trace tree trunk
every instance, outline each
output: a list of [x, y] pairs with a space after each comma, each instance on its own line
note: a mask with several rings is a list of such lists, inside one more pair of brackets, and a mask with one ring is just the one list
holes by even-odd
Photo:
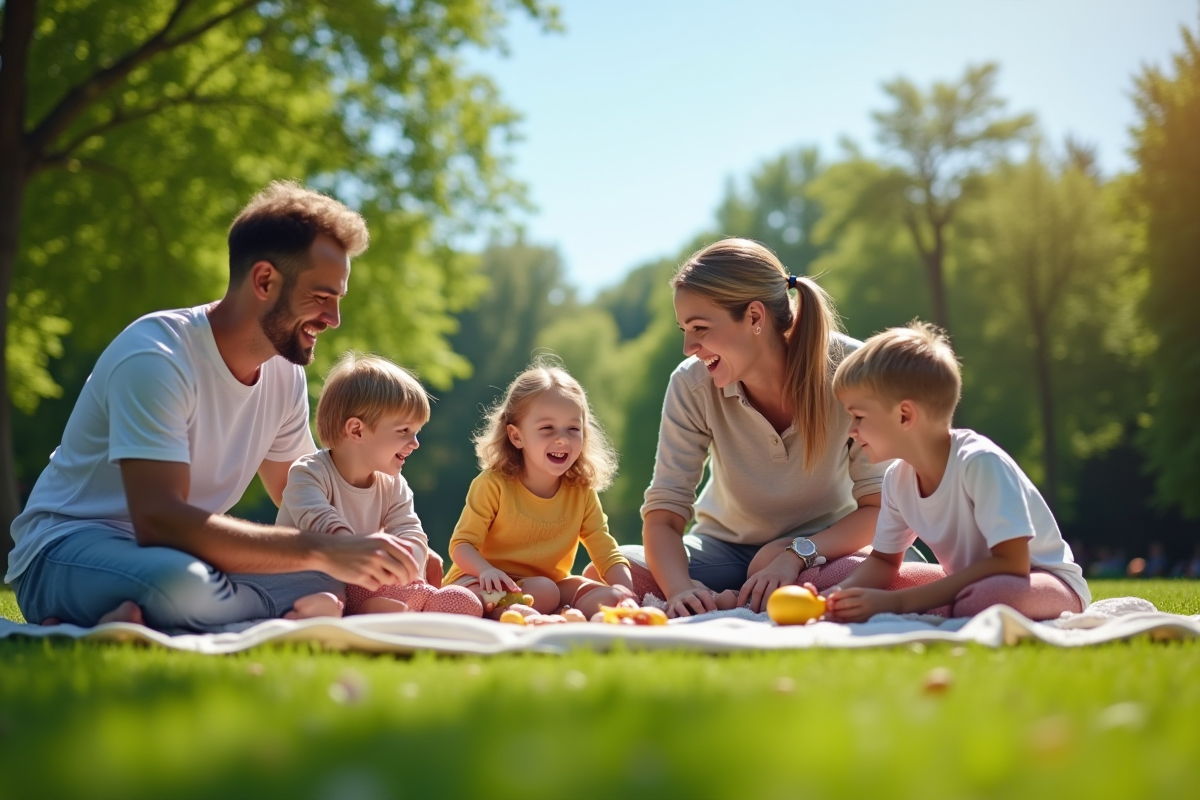
[[30, 175], [32, 161], [24, 130], [25, 118], [26, 68], [36, 12], [36, 0], [10, 0], [5, 4], [3, 35], [0, 45], [0, 554], [6, 555], [13, 545], [9, 532], [12, 521], [19, 511], [15, 477], [6, 355], [8, 308], [7, 304], [18, 253], [21, 216], [25, 189]]
[[[21, 210], [25, 182], [21, 167], [16, 158], [7, 154], [0, 157], [0, 297], [7, 301], [18, 251]], [[0, 555], [7, 556], [13, 545], [9, 530], [13, 520], [20, 510], [16, 487], [16, 479], [12, 439], [11, 412], [8, 389], [7, 358], [0, 362]], [[8, 310], [8, 302], [0, 302], [0, 354], [6, 354]]]
[[944, 267], [945, 248], [944, 239], [944, 230], [942, 225], [933, 224], [934, 246], [925, 259], [927, 277], [929, 284], [933, 309], [934, 322], [948, 334], [950, 330], [945, 284]]
[[1053, 512], [1057, 504], [1058, 496], [1058, 459], [1055, 424], [1055, 408], [1048, 340], [1046, 333], [1046, 321], [1042, 319], [1034, 319], [1035, 346], [1035, 377], [1037, 386], [1040, 416], [1043, 440], [1043, 461], [1045, 476], [1043, 484], [1045, 500]]

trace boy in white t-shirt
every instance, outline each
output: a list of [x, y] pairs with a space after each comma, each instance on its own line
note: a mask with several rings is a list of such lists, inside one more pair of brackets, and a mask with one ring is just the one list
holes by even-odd
[[[863, 621], [878, 613], [930, 612], [955, 617], [971, 616], [994, 604], [1006, 604], [1033, 620], [1053, 619], [1065, 612], [1080, 612], [1091, 601], [1087, 584], [1043, 497], [1017, 464], [992, 441], [972, 431], [950, 427], [961, 389], [960, 367], [946, 337], [935, 327], [916, 322], [875, 335], [840, 364], [834, 379], [834, 391], [853, 418], [850, 433], [872, 463], [896, 458], [884, 477], [880, 513], [871, 554], [842, 585], [829, 594], [827, 615], [836, 621]], [[930, 582], [894, 591], [883, 590], [900, 575], [903, 553], [918, 537], [932, 550], [944, 575]]]

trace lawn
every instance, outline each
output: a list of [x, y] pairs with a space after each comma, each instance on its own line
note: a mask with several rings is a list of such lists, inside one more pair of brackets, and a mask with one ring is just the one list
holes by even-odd
[[[709, 657], [678, 653], [456, 658], [421, 656], [410, 659], [321, 652], [302, 648], [269, 648], [238, 656], [210, 657], [138, 647], [26, 640], [0, 642], [0, 797], [147, 798], [275, 797], [362, 800], [390, 797], [604, 798], [625, 797], [749, 798], [832, 797], [1170, 797], [1194, 793], [1200, 774], [1200, 642], [1158, 643], [1145, 639], [1080, 650], [1061, 650], [1032, 644], [1004, 649], [941, 646], [862, 651], [805, 651]], [[1168, 612], [1200, 614], [1200, 583], [1171, 581], [1095, 581], [1096, 598], [1137, 593]], [[950, 670], [954, 683], [942, 693], [925, 690], [926, 675], [938, 667]], [[0, 615], [18, 618], [11, 594], [0, 592]]]

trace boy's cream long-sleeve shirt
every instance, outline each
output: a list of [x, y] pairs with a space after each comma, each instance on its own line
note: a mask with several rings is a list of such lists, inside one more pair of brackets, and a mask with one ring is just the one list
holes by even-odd
[[[883, 475], [891, 461], [871, 465], [849, 436], [850, 417], [830, 392], [830, 418], [825, 447], [810, 471], [804, 469], [805, 443], [793, 424], [781, 434], [751, 405], [740, 383], [717, 389], [703, 362], [690, 356], [672, 373], [665, 397], [654, 474], [640, 513], [663, 508], [697, 524], [690, 532], [737, 544], [761, 545], [784, 536], [810, 535], [825, 529], [856, 509], [858, 499], [881, 491]], [[830, 355], [835, 365], [862, 343], [841, 334], [831, 336]], [[707, 464], [711, 476], [696, 497]]]
[[[630, 562], [619, 552], [615, 539], [609, 533], [607, 520], [594, 489], [563, 484], [553, 498], [538, 498], [516, 478], [508, 478], [492, 472], [483, 472], [473, 481], [469, 489], [466, 504], [449, 544], [449, 555], [453, 560], [455, 547], [462, 543], [470, 544], [494, 567], [515, 578], [542, 576], [558, 582], [566, 578], [573, 567], [578, 547], [582, 543], [602, 577], [613, 565]], [[442, 585], [449, 585], [465, 574], [455, 563], [446, 575]]]
[[347, 482], [339, 473], [328, 450], [321, 450], [315, 454], [298, 459], [290, 468], [277, 519], [278, 525], [339, 535], [363, 535], [382, 531], [396, 536], [408, 543], [419, 566], [423, 572], [429, 549], [427, 537], [415, 512], [412, 491], [403, 477], [376, 472], [374, 484], [367, 488], [358, 488]]

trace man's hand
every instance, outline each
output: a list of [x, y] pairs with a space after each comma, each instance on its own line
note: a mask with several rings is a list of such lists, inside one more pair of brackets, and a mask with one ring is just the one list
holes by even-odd
[[834, 589], [827, 598], [826, 618], [839, 622], [865, 622], [873, 615], [881, 613], [899, 613], [900, 609], [899, 599], [895, 592], [885, 590], [864, 588]]
[[338, 580], [363, 587], [371, 592], [388, 585], [407, 585], [420, 577], [420, 569], [410, 550], [396, 537], [381, 532], [365, 536], [347, 537], [321, 537], [322, 548], [319, 555], [322, 565], [321, 570]]
[[774, 558], [767, 567], [750, 576], [739, 592], [737, 603], [739, 607], [747, 605], [756, 613], [761, 611], [768, 596], [781, 586], [794, 584], [800, 573], [802, 561], [794, 554], [786, 550]]

